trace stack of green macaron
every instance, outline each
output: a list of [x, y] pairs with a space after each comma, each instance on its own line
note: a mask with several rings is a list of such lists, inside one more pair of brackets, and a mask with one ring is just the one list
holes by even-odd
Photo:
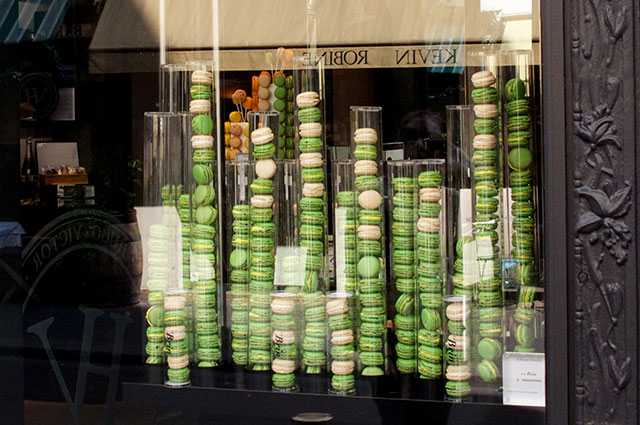
[[188, 343], [187, 338], [187, 319], [186, 304], [189, 293], [185, 290], [170, 290], [165, 292], [164, 303], [164, 327], [165, 349], [167, 357], [167, 379], [166, 384], [170, 386], [180, 386], [188, 384], [190, 372], [189, 365], [190, 360]]
[[535, 344], [534, 321], [535, 311], [533, 307], [533, 303], [535, 294], [535, 287], [531, 285], [520, 286], [515, 312], [513, 316], [516, 326], [514, 331], [515, 343], [514, 351], [519, 352], [535, 352], [534, 342]]
[[191, 255], [191, 227], [190, 204], [191, 202], [189, 194], [183, 194], [179, 196], [178, 205], [178, 214], [181, 224], [181, 236], [182, 258], [182, 276], [183, 288], [188, 289], [192, 288], [190, 263]]
[[148, 325], [146, 333], [147, 339], [145, 350], [148, 356], [146, 360], [146, 364], [162, 364], [164, 360], [163, 357], [164, 341], [163, 332], [163, 301], [164, 297], [163, 293], [168, 287], [169, 276], [168, 259], [170, 233], [169, 226], [162, 224], [153, 224], [149, 226], [147, 244], [148, 249], [147, 260], [147, 285], [149, 290], [148, 297], [148, 301], [149, 307], [146, 313], [146, 318]]
[[[320, 374], [326, 367], [326, 344], [320, 344], [315, 341], [321, 337], [312, 335], [325, 323], [324, 306], [315, 305], [316, 300], [324, 296], [324, 274], [326, 250], [326, 207], [324, 145], [324, 130], [322, 120], [322, 100], [316, 91], [309, 90], [297, 94], [296, 101], [299, 140], [298, 145], [301, 170], [302, 190], [300, 201], [301, 216], [299, 234], [300, 246], [306, 249], [305, 281], [303, 286], [305, 315], [305, 335], [302, 343], [304, 371], [309, 374]], [[321, 308], [323, 313], [315, 311]], [[327, 337], [323, 335], [322, 342]], [[309, 304], [310, 299], [313, 305]], [[313, 309], [310, 314], [309, 309]]]
[[445, 391], [448, 397], [455, 399], [463, 398], [470, 394], [471, 390], [470, 382], [471, 376], [471, 354], [470, 331], [469, 327], [471, 314], [471, 297], [455, 295], [447, 298], [447, 303], [444, 316], [446, 319], [446, 340], [444, 343], [444, 360], [446, 364], [445, 375], [446, 380]]
[[[474, 367], [480, 380], [486, 382], [496, 382], [499, 376], [498, 369], [494, 361], [497, 357], [490, 360], [482, 357], [480, 353], [480, 341], [490, 338], [496, 346], [502, 347], [503, 331], [503, 321], [502, 317], [503, 297], [501, 281], [501, 269], [499, 238], [497, 230], [499, 219], [499, 200], [497, 164], [498, 156], [494, 142], [498, 124], [498, 100], [494, 77], [490, 85], [486, 79], [481, 83], [474, 82], [475, 88], [472, 93], [472, 98], [475, 103], [474, 110], [476, 115], [473, 159], [474, 167], [473, 175], [475, 183], [475, 238], [478, 270], [475, 295], [478, 308], [478, 315], [482, 317], [473, 333], [474, 340], [477, 344], [474, 354]], [[456, 262], [456, 272], [464, 270], [466, 258], [459, 258]], [[457, 242], [461, 245], [460, 254], [465, 252], [464, 245], [469, 241], [462, 239]], [[482, 313], [487, 310], [494, 311], [489, 315], [483, 316]], [[495, 122], [495, 125], [483, 125], [488, 121]], [[497, 373], [486, 373], [487, 368]], [[465, 273], [463, 273], [463, 285], [468, 282], [464, 282]], [[487, 96], [479, 96], [482, 91]], [[486, 73], [490, 71], [480, 71]]]
[[[362, 127], [355, 130], [353, 137], [355, 148], [353, 154], [355, 158], [354, 169], [356, 176], [354, 183], [357, 191], [357, 211], [356, 215], [357, 231], [356, 245], [357, 255], [356, 267], [358, 280], [359, 322], [359, 339], [358, 344], [361, 376], [380, 376], [385, 374], [387, 361], [386, 350], [386, 289], [384, 241], [384, 206], [378, 174], [381, 152], [378, 151], [379, 141], [377, 130], [369, 127]], [[409, 235], [413, 235], [413, 225], [411, 225]]]
[[353, 394], [355, 391], [355, 345], [352, 303], [349, 301], [354, 297], [352, 293], [346, 292], [329, 293], [326, 309], [328, 317], [329, 335], [329, 351], [330, 377], [329, 392], [339, 394]]
[[162, 206], [169, 207], [175, 207], [176, 202], [181, 194], [184, 186], [180, 185], [167, 184], [162, 187], [161, 190]]
[[249, 284], [249, 234], [250, 230], [249, 213], [249, 205], [243, 204], [237, 204], [232, 207], [232, 232], [230, 240], [231, 247], [229, 251], [229, 280], [231, 284], [231, 344], [231, 350], [232, 360], [235, 365], [247, 365], [248, 356]]
[[[179, 196], [178, 205], [178, 213], [181, 224], [182, 270], [182, 287], [185, 289], [193, 289], [193, 283], [191, 279], [191, 217], [190, 208], [191, 200], [189, 194], [183, 194]], [[194, 325], [194, 311], [193, 298], [189, 296], [185, 308], [187, 312], [187, 322], [186, 326], [187, 332], [187, 342], [192, 353], [195, 344]]]
[[417, 220], [417, 187], [413, 172], [413, 164], [395, 164], [389, 163], [389, 171], [392, 185], [389, 192], [392, 199], [391, 208], [392, 212], [390, 257], [391, 263], [391, 281], [398, 293], [395, 303], [395, 310], [394, 325], [397, 342], [395, 347], [396, 359], [396, 367], [399, 373], [406, 374], [415, 373], [417, 365], [416, 357], [417, 325], [414, 312], [415, 306], [416, 285], [415, 264], [416, 259], [414, 226]]
[[418, 174], [419, 200], [416, 241], [417, 245], [417, 261], [416, 265], [417, 285], [417, 303], [419, 316], [417, 340], [418, 354], [418, 374], [421, 379], [439, 379], [442, 375], [442, 353], [440, 335], [442, 331], [440, 323], [443, 287], [442, 275], [443, 271], [442, 264], [441, 245], [442, 241], [440, 235], [442, 228], [441, 221], [442, 177], [440, 171], [431, 169], [422, 171]]
[[[504, 92], [508, 119], [507, 130], [508, 134], [507, 141], [508, 177], [512, 203], [511, 208], [512, 231], [511, 236], [511, 258], [518, 261], [517, 276], [519, 284], [523, 286], [536, 285], [536, 264], [534, 255], [535, 235], [535, 219], [534, 215], [532, 173], [533, 169], [531, 118], [530, 100], [526, 95], [526, 83], [517, 77], [506, 81]], [[524, 337], [524, 341], [531, 344], [522, 344], [522, 340], [518, 340], [518, 329], [521, 335], [533, 335], [530, 329], [534, 311], [524, 313], [525, 305], [518, 308], [514, 317], [518, 326], [515, 333], [518, 351], [533, 351], [532, 340]], [[523, 288], [520, 292], [526, 292], [528, 288]]]
[[287, 76], [282, 72], [276, 72], [273, 77], [273, 82], [275, 86], [273, 93], [275, 99], [271, 104], [274, 110], [279, 113], [279, 135], [280, 139], [279, 144], [278, 158], [283, 159], [295, 159], [294, 128], [294, 109], [293, 86], [293, 76]]
[[293, 292], [277, 292], [272, 294], [271, 305], [271, 350], [272, 388], [276, 391], [291, 391], [296, 389], [295, 374], [298, 356], [297, 343], [298, 335], [296, 323], [296, 317], [299, 310], [296, 306], [299, 298], [297, 294]]
[[251, 204], [249, 215], [249, 304], [248, 320], [249, 324], [248, 343], [248, 369], [255, 371], [269, 371], [271, 367], [271, 292], [273, 288], [274, 276], [275, 253], [274, 196], [274, 177], [276, 172], [275, 149], [272, 142], [276, 137], [271, 127], [265, 126], [253, 129], [250, 135], [253, 155], [255, 159], [255, 176], [250, 184]]
[[[339, 289], [355, 294], [357, 290], [356, 256], [357, 258], [356, 243], [355, 206], [355, 195], [353, 190], [341, 190], [336, 193], [335, 197], [336, 211], [334, 215], [336, 218], [334, 230], [334, 243], [341, 236], [344, 241], [343, 252], [336, 252], [336, 280]], [[352, 297], [348, 300], [355, 308], [356, 297]]]
[[217, 294], [217, 259], [215, 253], [217, 244], [216, 227], [218, 212], [214, 205], [216, 193], [213, 166], [215, 160], [214, 141], [212, 134], [214, 127], [211, 115], [212, 83], [212, 73], [205, 69], [193, 70], [191, 77], [191, 96], [190, 111], [195, 114], [192, 120], [193, 135], [191, 139], [191, 145], [193, 149], [193, 166], [192, 173], [196, 184], [191, 197], [191, 210], [192, 224], [190, 229], [192, 258], [191, 271], [194, 295], [195, 339], [195, 349], [199, 367], [217, 367], [221, 359], [221, 349], [216, 298]]

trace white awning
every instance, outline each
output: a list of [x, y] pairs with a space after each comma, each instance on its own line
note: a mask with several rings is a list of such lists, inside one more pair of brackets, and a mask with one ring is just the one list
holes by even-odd
[[[219, 0], [219, 40], [221, 51], [221, 70], [248, 69], [257, 70], [265, 67], [264, 54], [280, 46], [301, 49], [312, 43], [320, 47], [321, 52], [332, 57], [328, 67], [363, 67], [416, 66], [459, 67], [462, 63], [453, 63], [452, 56], [459, 57], [450, 50], [489, 41], [507, 42], [518, 48], [532, 48], [538, 43], [538, 8], [532, 8], [532, 0], [508, 0], [509, 4], [522, 3], [521, 9], [510, 7], [508, 15], [495, 8], [500, 1], [424, 0]], [[162, 46], [167, 53], [166, 62], [176, 63], [201, 58], [210, 58], [213, 41], [214, 0], [108, 0], [105, 6], [90, 46], [90, 71], [95, 72], [131, 72], [156, 70], [160, 59], [158, 53]], [[395, 63], [396, 57], [403, 57], [401, 63]]]

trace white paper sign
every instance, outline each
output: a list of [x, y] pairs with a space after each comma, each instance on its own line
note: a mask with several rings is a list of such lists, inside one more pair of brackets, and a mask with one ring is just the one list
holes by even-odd
[[545, 406], [545, 353], [528, 353], [506, 352], [503, 355], [503, 404], [508, 405], [513, 405], [543, 407]]

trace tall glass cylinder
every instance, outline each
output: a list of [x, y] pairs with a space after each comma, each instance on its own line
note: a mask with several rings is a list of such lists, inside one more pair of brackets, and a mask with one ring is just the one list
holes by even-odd
[[195, 62], [189, 64], [190, 80], [191, 84], [189, 89], [191, 98], [188, 109], [193, 116], [191, 122], [192, 132], [191, 143], [192, 173], [194, 183], [191, 187], [191, 248], [192, 252], [191, 277], [196, 304], [195, 313], [195, 356], [199, 367], [218, 367], [221, 361], [221, 343], [220, 334], [222, 319], [222, 303], [220, 285], [221, 270], [220, 265], [220, 245], [218, 241], [218, 202], [216, 196], [218, 191], [216, 152], [214, 139], [215, 127], [213, 69], [211, 62]]
[[149, 306], [146, 315], [148, 326], [146, 333], [147, 339], [146, 352], [148, 356], [146, 360], [147, 364], [161, 364], [163, 360], [162, 352], [164, 345], [162, 336], [163, 292], [171, 287], [175, 288], [180, 281], [181, 271], [180, 256], [180, 227], [176, 209], [182, 189], [181, 170], [181, 155], [176, 155], [176, 151], [181, 145], [180, 117], [174, 113], [148, 112], [144, 116], [144, 135], [145, 139], [144, 162], [144, 205], [148, 207], [156, 207], [151, 210], [151, 223], [146, 233], [144, 244], [146, 256], [145, 267], [146, 284], [149, 290], [147, 298]]
[[[356, 240], [357, 260], [356, 264], [359, 296], [359, 374], [365, 377], [379, 377], [385, 375], [387, 368], [386, 293], [386, 272], [384, 207], [383, 196], [384, 190], [382, 160], [382, 123], [380, 107], [365, 107], [351, 106], [351, 117], [352, 154], [355, 159], [354, 168], [355, 179], [354, 183], [357, 194], [357, 236]], [[407, 230], [407, 236], [413, 237], [414, 233], [412, 228]], [[375, 387], [375, 379], [371, 383]]]
[[[388, 207], [391, 219], [390, 228], [390, 274], [391, 292], [389, 300], [394, 306], [395, 365], [399, 374], [412, 374], [416, 372], [417, 362], [417, 323], [415, 314], [416, 278], [416, 235], [418, 219], [418, 187], [415, 173], [416, 169], [413, 161], [388, 161], [387, 166], [387, 181]], [[368, 220], [368, 215], [363, 215], [359, 221]], [[361, 298], [361, 304], [367, 301]]]
[[502, 91], [504, 105], [503, 118], [505, 122], [503, 152], [505, 175], [505, 205], [503, 209], [504, 222], [503, 231], [505, 267], [504, 283], [508, 291], [507, 304], [515, 322], [511, 327], [511, 333], [516, 336], [514, 350], [522, 352], [535, 352], [536, 338], [518, 337], [524, 335], [534, 336], [544, 334], [535, 318], [533, 303], [537, 292], [542, 292], [541, 283], [543, 274], [541, 217], [542, 209], [540, 192], [541, 184], [541, 146], [536, 137], [535, 114], [536, 96], [535, 89], [536, 85], [533, 64], [533, 53], [529, 50], [518, 50], [504, 53], [503, 65], [500, 69], [500, 80], [505, 84]]
[[[311, 375], [324, 373], [326, 366], [326, 343], [321, 346], [316, 339], [320, 328], [325, 326], [325, 318], [306, 313], [323, 297], [327, 287], [328, 269], [327, 208], [325, 141], [326, 142], [325, 113], [324, 64], [323, 58], [311, 56], [295, 57], [293, 61], [294, 72], [293, 81], [295, 102], [294, 106], [296, 146], [296, 151], [300, 161], [301, 189], [300, 203], [301, 215], [299, 232], [300, 240], [300, 247], [306, 251], [305, 282], [303, 289], [305, 310], [305, 337], [302, 345], [304, 372]], [[307, 316], [314, 316], [313, 321]], [[323, 341], [327, 340], [324, 334]]]
[[328, 367], [329, 375], [328, 392], [334, 394], [355, 394], [356, 390], [355, 380], [356, 362], [357, 354], [355, 350], [357, 343], [355, 335], [355, 312], [353, 308], [354, 304], [351, 300], [354, 295], [350, 292], [337, 291], [328, 294], [326, 306], [328, 329]]
[[472, 349], [470, 335], [471, 297], [464, 295], [453, 295], [445, 297], [445, 313], [443, 317], [445, 322], [444, 345], [444, 366], [446, 383], [445, 388], [446, 398], [455, 401], [461, 401], [469, 399], [471, 394], [471, 387], [470, 382], [472, 378], [471, 353]]
[[190, 349], [187, 336], [187, 327], [188, 323], [187, 318], [189, 314], [187, 310], [187, 302], [190, 295], [190, 291], [177, 289], [165, 291], [164, 296], [164, 327], [165, 349], [167, 367], [166, 374], [165, 386], [172, 387], [180, 387], [190, 385], [190, 370], [189, 366], [190, 360]]
[[189, 110], [189, 90], [190, 86], [189, 81], [190, 74], [188, 69], [185, 65], [171, 64], [162, 64], [160, 67], [160, 80], [159, 87], [160, 111], [169, 112], [184, 112]]
[[271, 370], [271, 335], [270, 316], [271, 293], [274, 286], [274, 273], [276, 246], [278, 235], [276, 224], [277, 212], [275, 198], [280, 195], [274, 190], [278, 167], [274, 159], [276, 150], [274, 143], [278, 135], [278, 113], [260, 112], [249, 112], [251, 156], [256, 159], [250, 173], [249, 188], [250, 207], [249, 222], [250, 227], [249, 244], [250, 271], [249, 276], [249, 319], [248, 370], [265, 372]]
[[436, 381], [442, 377], [443, 363], [441, 336], [445, 330], [435, 317], [442, 317], [442, 301], [446, 271], [446, 225], [445, 221], [446, 201], [444, 194], [444, 160], [414, 160], [416, 182], [419, 189], [415, 240], [416, 250], [415, 272], [417, 277], [416, 299], [418, 376], [423, 380]]
[[[277, 168], [274, 178], [275, 190], [275, 226], [278, 230], [275, 239], [276, 246], [274, 284], [271, 306], [271, 316], [272, 390], [283, 392], [295, 391], [300, 387], [295, 375], [301, 364], [299, 348], [302, 344], [306, 319], [302, 296], [305, 280], [306, 253], [298, 246], [300, 179], [300, 166], [298, 160], [276, 160]], [[324, 322], [324, 306], [321, 298], [320, 303], [310, 310], [312, 320]]]
[[274, 111], [252, 111], [248, 113], [249, 119], [249, 130], [250, 134], [249, 153], [249, 158], [257, 160], [275, 159], [279, 141], [279, 122], [278, 113]]
[[225, 184], [228, 206], [225, 210], [225, 223], [231, 223], [231, 231], [227, 232], [225, 272], [226, 282], [230, 282], [230, 329], [231, 339], [230, 343], [232, 363], [238, 366], [246, 366], [248, 362], [248, 333], [249, 311], [249, 269], [251, 261], [249, 252], [250, 212], [249, 179], [255, 164], [249, 161], [227, 161], [225, 166], [226, 176]]
[[[299, 365], [298, 346], [302, 331], [301, 320], [302, 311], [300, 293], [283, 290], [279, 290], [271, 293], [271, 359], [272, 381], [272, 390], [280, 392], [291, 392], [299, 390], [295, 374]], [[287, 268], [286, 261], [283, 266], [285, 271], [296, 272], [295, 267]]]
[[[447, 112], [448, 179], [447, 238], [447, 286], [444, 293], [473, 297], [479, 279], [476, 261], [477, 257], [474, 241], [474, 189], [475, 177], [473, 173], [474, 167], [472, 159], [474, 151], [473, 108], [468, 105], [447, 105]], [[491, 140], [479, 146], [496, 148], [497, 144], [496, 140]], [[458, 266], [456, 271], [456, 261]]]
[[[177, 146], [181, 146], [180, 142], [181, 136], [181, 124], [178, 114], [169, 112], [144, 112], [144, 155], [143, 178], [143, 205], [148, 206], [159, 206], [164, 203], [176, 202], [176, 195], [179, 188], [175, 186], [176, 182], [180, 180], [179, 173], [181, 167], [173, 162], [180, 162], [181, 155], [170, 158]], [[171, 182], [174, 186], [170, 186]]]
[[[474, 387], [478, 394], [493, 395], [499, 386], [501, 371], [499, 358], [488, 360], [483, 358], [480, 354], [488, 338], [502, 349], [504, 345], [504, 295], [502, 283], [502, 219], [501, 215], [503, 170], [501, 157], [502, 131], [506, 124], [502, 118], [502, 84], [500, 72], [503, 59], [499, 52], [478, 52], [479, 65], [470, 76], [471, 98], [475, 114], [474, 129], [473, 177], [475, 181], [475, 227], [474, 232], [479, 276], [473, 316], [477, 326], [472, 335], [472, 342], [475, 348], [473, 355]], [[489, 149], [483, 143], [496, 137], [496, 148]], [[480, 317], [485, 318], [488, 312], [492, 313], [492, 321], [480, 321]]]
[[[354, 295], [348, 299], [350, 303], [356, 303], [357, 282], [356, 261], [356, 199], [354, 165], [354, 160], [338, 160], [332, 161], [333, 205], [333, 214], [335, 271], [336, 275], [335, 279], [337, 292], [349, 292]], [[353, 307], [355, 312], [355, 305]]]

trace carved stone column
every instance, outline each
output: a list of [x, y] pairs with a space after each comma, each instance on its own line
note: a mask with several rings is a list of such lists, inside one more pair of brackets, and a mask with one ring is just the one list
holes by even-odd
[[[569, 335], [569, 422], [579, 424], [637, 424], [638, 347], [637, 302], [637, 175], [638, 117], [637, 113], [639, 77], [635, 56], [640, 54], [638, 42], [638, 0], [565, 0], [565, 82], [567, 226], [567, 267]], [[564, 282], [548, 282], [548, 285], [562, 285]], [[558, 143], [547, 138], [545, 143]], [[561, 217], [546, 217], [551, 221]]]

